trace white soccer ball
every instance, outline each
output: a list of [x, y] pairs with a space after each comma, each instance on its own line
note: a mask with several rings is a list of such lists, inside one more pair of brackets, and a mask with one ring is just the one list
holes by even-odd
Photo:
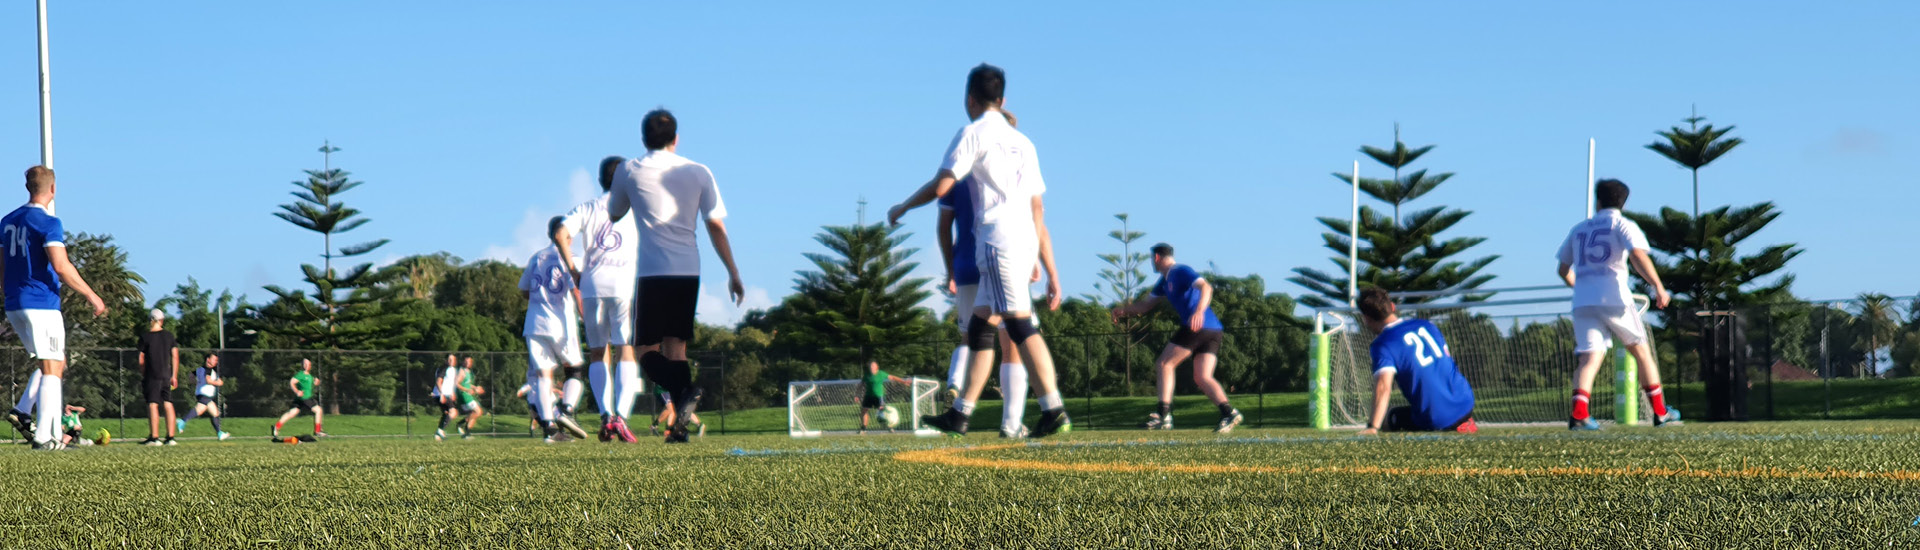
[[880, 421], [890, 428], [897, 426], [900, 420], [898, 410], [894, 407], [889, 405], [882, 408], [879, 412]]

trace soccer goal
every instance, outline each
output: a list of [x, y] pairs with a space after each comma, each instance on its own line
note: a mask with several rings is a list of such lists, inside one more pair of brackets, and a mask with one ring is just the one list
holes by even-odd
[[[1476, 395], [1475, 418], [1478, 424], [1550, 425], [1565, 424], [1572, 393], [1572, 379], [1576, 366], [1570, 313], [1572, 297], [1564, 285], [1463, 291], [1406, 292], [1394, 294], [1401, 317], [1427, 318], [1439, 327], [1461, 372], [1466, 376]], [[1365, 426], [1371, 413], [1373, 384], [1369, 348], [1374, 335], [1360, 321], [1357, 311], [1348, 307], [1316, 308], [1314, 340], [1310, 351], [1309, 418], [1315, 429]], [[1638, 370], [1632, 357], [1617, 346], [1596, 378], [1590, 404], [1592, 417], [1600, 421], [1631, 424], [1643, 423], [1639, 413], [1645, 400], [1638, 388]], [[1647, 309], [1647, 298], [1637, 295], [1633, 297], [1643, 317]], [[1395, 392], [1392, 406], [1405, 405], [1404, 397]], [[1614, 373], [1614, 384], [1605, 384], [1606, 372]], [[1462, 302], [1461, 298], [1478, 298], [1482, 301]]]
[[[861, 380], [828, 380], [824, 381], [797, 381], [789, 383], [789, 432], [792, 437], [819, 437], [825, 435], [855, 434], [859, 432], [861, 405], [866, 389]], [[937, 412], [935, 399], [940, 383], [932, 379], [910, 378], [905, 383], [890, 381], [886, 384], [884, 404], [895, 411], [897, 424], [891, 428], [896, 433], [911, 433], [924, 436], [938, 435], [937, 430], [921, 425], [920, 416]], [[889, 434], [889, 427], [877, 413], [870, 420], [868, 434]]]

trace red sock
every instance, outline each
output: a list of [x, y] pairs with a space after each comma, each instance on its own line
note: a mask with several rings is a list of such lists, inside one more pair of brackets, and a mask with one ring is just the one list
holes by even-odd
[[1590, 393], [1585, 390], [1580, 390], [1576, 389], [1574, 394], [1572, 416], [1576, 420], [1585, 420], [1590, 417], [1589, 408]]
[[275, 422], [277, 423], [273, 426], [276, 431], [278, 430], [282, 427], [283, 423], [279, 422]]
[[314, 432], [320, 432], [324, 431], [320, 422], [316, 422], [314, 425]]
[[1663, 416], [1667, 414], [1668, 410], [1664, 402], [1663, 388], [1659, 385], [1651, 385], [1645, 387], [1652, 409], [1656, 416]]

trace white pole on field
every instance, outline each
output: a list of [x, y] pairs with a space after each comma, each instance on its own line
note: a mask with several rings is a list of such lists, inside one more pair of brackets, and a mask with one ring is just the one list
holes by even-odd
[[1350, 224], [1349, 259], [1349, 282], [1348, 287], [1349, 307], [1357, 307], [1357, 242], [1359, 218], [1359, 181], [1358, 168], [1359, 164], [1357, 160], [1353, 161], [1352, 183], [1352, 200]]
[[53, 162], [50, 91], [50, 67], [48, 53], [47, 13], [45, 0], [38, 0], [37, 6], [39, 73], [38, 71], [41, 139], [41, 165], [52, 168]]
[[1587, 169], [1586, 202], [1587, 205], [1586, 210], [1587, 218], [1592, 218], [1595, 211], [1594, 199], [1595, 185], [1595, 177], [1594, 173], [1595, 163], [1595, 140], [1590, 137], [1589, 144], [1589, 152]]

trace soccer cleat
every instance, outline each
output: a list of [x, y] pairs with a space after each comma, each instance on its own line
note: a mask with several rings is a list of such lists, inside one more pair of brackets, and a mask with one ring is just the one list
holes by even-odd
[[611, 425], [613, 437], [621, 442], [628, 443], [636, 443], [637, 439], [632, 433], [622, 418], [614, 416]]
[[[443, 441], [446, 437], [444, 430], [436, 430], [433, 436], [435, 441]], [[277, 439], [277, 432], [276, 437]]]
[[574, 438], [564, 431], [558, 431], [553, 434], [546, 436], [543, 441], [548, 444], [557, 443], [563, 443], [572, 441]]
[[217, 439], [221, 441], [226, 441], [230, 436], [230, 432], [220, 431], [217, 435]]
[[472, 440], [476, 437], [472, 433], [468, 432], [463, 432], [460, 437], [464, 440]]
[[1043, 411], [1031, 433], [1032, 438], [1042, 438], [1061, 433], [1067, 433], [1071, 431], [1072, 425], [1065, 408], [1048, 411]]
[[155, 438], [148, 438], [143, 441], [140, 445], [145, 446], [162, 446], [163, 444], [161, 441]]
[[664, 441], [665, 444], [688, 443], [689, 441], [688, 433], [683, 429], [677, 430], [669, 429], [666, 434]]
[[1170, 414], [1163, 418], [1159, 413], [1150, 413], [1147, 421], [1140, 426], [1147, 430], [1169, 430], [1173, 429], [1173, 418]]
[[650, 425], [650, 431], [651, 435], [656, 436], [661, 436], [663, 433], [661, 429], [660, 425], [657, 420]]
[[1682, 424], [1680, 411], [1677, 408], [1669, 407], [1666, 415], [1659, 416], [1655, 416], [1652, 420], [1654, 426], [1659, 427], [1669, 425], [1678, 425]]
[[51, 441], [35, 443], [33, 445], [33, 450], [54, 451], [59, 451], [69, 449], [63, 442]]
[[187, 426], [187, 421], [184, 419], [176, 419], [176, 432], [184, 432]]
[[598, 440], [602, 442], [608, 442], [612, 440], [612, 429], [609, 423], [603, 422], [598, 433]]
[[559, 416], [557, 422], [560, 427], [574, 438], [585, 439], [588, 435], [577, 423], [571, 416]]
[[[697, 426], [695, 432], [695, 436], [703, 438], [706, 434], [706, 425], [702, 422], [698, 422], [693, 425]], [[889, 433], [893, 432], [893, 428], [889, 428]]]
[[12, 410], [8, 410], [7, 419], [12, 425], [14, 430], [26, 439], [31, 440], [34, 429], [32, 415]]
[[1000, 437], [1004, 439], [1026, 439], [1030, 434], [1029, 430], [1023, 425], [1017, 425], [1009, 429], [1003, 428], [1000, 432]]
[[686, 436], [687, 428], [697, 411], [698, 405], [704, 394], [704, 388], [695, 387], [689, 396], [681, 402], [673, 405], [677, 407], [674, 425], [670, 432], [675, 431], [681, 432], [682, 438]]
[[179, 443], [172, 437], [168, 437], [162, 442], [166, 446], [175, 446]]
[[921, 418], [922, 424], [954, 437], [962, 437], [966, 435], [969, 416], [952, 409], [938, 415], [928, 415]]
[[1569, 417], [1569, 430], [1574, 431], [1598, 431], [1602, 429], [1599, 423], [1590, 417], [1585, 419], [1577, 419]]
[[317, 438], [320, 437], [330, 437], [330, 434], [322, 431], [317, 430], [312, 433], [312, 436]]
[[1239, 411], [1235, 410], [1231, 415], [1221, 418], [1214, 432], [1222, 434], [1229, 433], [1236, 427], [1243, 422], [1244, 417]]
[[1477, 434], [1478, 431], [1477, 424], [1474, 419], [1468, 418], [1455, 429], [1456, 432], [1464, 434]]

